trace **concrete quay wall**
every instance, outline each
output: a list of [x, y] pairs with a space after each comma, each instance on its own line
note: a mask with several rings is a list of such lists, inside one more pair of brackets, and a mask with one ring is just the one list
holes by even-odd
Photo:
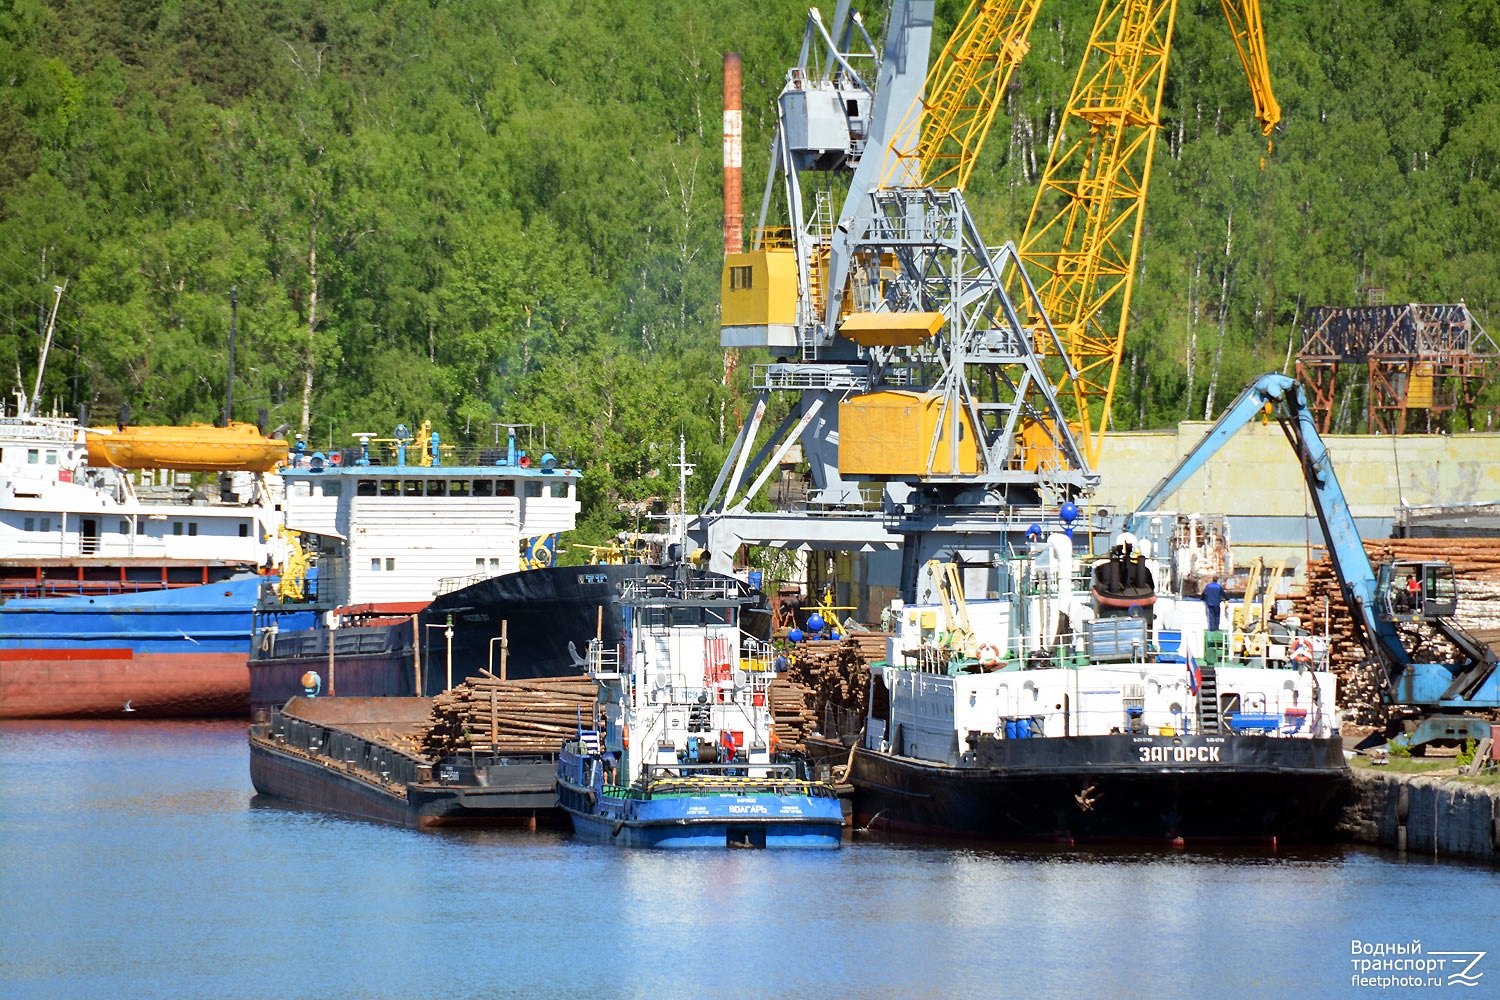
[[1355, 769], [1337, 833], [1345, 839], [1416, 853], [1471, 858], [1500, 864], [1500, 786], [1469, 784], [1422, 775]]
[[[1329, 435], [1324, 438], [1342, 489], [1355, 517], [1389, 517], [1402, 502], [1412, 506], [1500, 501], [1500, 433], [1468, 433], [1455, 435]], [[1212, 512], [1230, 514], [1301, 517], [1306, 512], [1304, 477], [1279, 424], [1255, 422], [1235, 435], [1162, 508], [1167, 510]], [[1123, 511], [1131, 510], [1206, 434], [1213, 424], [1195, 421], [1182, 423], [1174, 430], [1109, 433], [1104, 440], [1099, 470], [1102, 480], [1097, 501]]]

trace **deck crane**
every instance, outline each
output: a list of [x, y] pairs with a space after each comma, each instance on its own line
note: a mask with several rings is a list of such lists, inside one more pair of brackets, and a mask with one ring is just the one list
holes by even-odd
[[[1068, 364], [1053, 368], [1055, 391], [1070, 402], [1087, 460], [1097, 465], [1102, 437], [1108, 425], [1129, 315], [1149, 183], [1178, 0], [1103, 0], [1019, 245], [1021, 262], [1038, 277], [1042, 312], [1027, 318], [1042, 345], [1043, 316], [1064, 342]], [[1260, 132], [1268, 137], [1282, 116], [1271, 89], [1259, 0], [1220, 0], [1251, 90]]]
[[[830, 548], [902, 548], [905, 591], [932, 558], [951, 562], [961, 547], [994, 552], [1098, 483], [1056, 400], [1041, 360], [1046, 353], [1067, 362], [1061, 341], [1047, 334], [1044, 307], [1023, 274], [1008, 293], [1003, 275], [1020, 264], [1014, 244], [987, 245], [965, 203], [962, 189], [1036, 14], [1037, 3], [975, 3], [929, 77], [933, 0], [893, 0], [878, 51], [847, 0], [840, 0], [830, 25], [812, 10], [799, 59], [782, 90], [765, 196], [749, 251], [725, 254], [721, 345], [768, 349], [776, 360], [752, 369], [760, 398], [711, 491], [704, 519], [715, 568], [724, 568], [740, 543]], [[747, 506], [782, 459], [799, 443], [814, 483], [809, 503], [825, 516], [774, 523], [748, 514]], [[793, 394], [793, 410], [757, 449], [757, 436], [771, 393]], [[882, 484], [882, 509], [870, 512], [861, 483]], [[1026, 331], [1019, 316], [1023, 303], [1029, 316], [1043, 316], [1041, 334]], [[772, 196], [785, 194], [781, 224], [768, 225]], [[970, 589], [991, 590], [994, 581], [974, 581]], [[865, 515], [835, 512], [865, 506]]]
[[[1387, 703], [1433, 713], [1410, 736], [1411, 743], [1419, 745], [1426, 740], [1489, 736], [1489, 722], [1477, 718], [1440, 713], [1500, 708], [1500, 675], [1495, 652], [1452, 619], [1457, 606], [1453, 567], [1441, 562], [1387, 562], [1376, 568], [1371, 565], [1301, 385], [1289, 377], [1271, 372], [1258, 378], [1230, 406], [1200, 442], [1149, 493], [1126, 522], [1126, 531], [1140, 532], [1147, 517], [1200, 470], [1225, 442], [1270, 405], [1276, 412], [1281, 426], [1298, 458], [1343, 596], [1366, 646], [1385, 675]], [[1458, 654], [1449, 662], [1418, 662], [1400, 628], [1423, 622], [1443, 636]], [[1413, 596], [1404, 583], [1409, 576], [1419, 584]]]

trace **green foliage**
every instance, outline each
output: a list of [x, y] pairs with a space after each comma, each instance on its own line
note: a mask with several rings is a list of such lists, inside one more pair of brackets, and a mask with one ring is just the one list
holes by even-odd
[[[319, 443], [428, 419], [455, 444], [490, 443], [495, 422], [530, 423], [553, 451], [585, 468], [582, 542], [634, 526], [620, 504], [675, 496], [677, 439], [698, 466], [689, 503], [702, 502], [750, 400], [744, 364], [726, 386], [717, 328], [720, 245], [719, 57], [732, 49], [744, 57], [746, 215], [753, 225], [774, 126], [775, 96], [799, 46], [806, 6], [788, 1], [607, 4], [583, 0], [394, 4], [333, 0], [184, 0], [94, 5], [15, 0], [0, 16], [0, 367], [29, 389], [53, 288], [67, 280], [45, 398], [108, 419], [127, 401], [138, 420], [214, 420], [224, 400], [231, 287], [239, 296], [235, 417], [301, 425], [306, 378], [309, 429]], [[1273, 78], [1286, 118], [1268, 155], [1218, 4], [1180, 6], [1114, 424], [1129, 429], [1213, 415], [1254, 372], [1283, 367], [1310, 307], [1353, 303], [1360, 282], [1384, 285], [1389, 301], [1467, 301], [1484, 322], [1500, 299], [1500, 20], [1488, 3], [1283, 4], [1265, 12]], [[1025, 61], [970, 184], [969, 197], [991, 243], [1019, 237], [1095, 12], [1095, 0], [1057, 0], [1043, 8]], [[939, 40], [967, 4], [942, 0], [937, 12]], [[867, 10], [877, 39], [882, 11]]]
[[1467, 739], [1462, 750], [1457, 753], [1455, 760], [1456, 765], [1460, 767], [1466, 767], [1473, 763], [1477, 747], [1477, 742], [1473, 739]]
[[1393, 758], [1411, 758], [1411, 748], [1406, 744], [1388, 740], [1387, 745], [1389, 756]]

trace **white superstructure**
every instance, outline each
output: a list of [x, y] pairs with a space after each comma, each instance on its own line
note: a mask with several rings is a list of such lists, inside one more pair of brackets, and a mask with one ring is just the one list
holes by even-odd
[[[1091, 736], [1125, 733], [1167, 736], [1250, 731], [1285, 738], [1326, 737], [1339, 731], [1335, 676], [1318, 666], [1327, 653], [1324, 641], [1235, 632], [1208, 633], [1203, 602], [1159, 594], [1149, 616], [1097, 618], [1085, 598], [1088, 582], [1048, 570], [1057, 561], [1049, 546], [1037, 545], [1029, 555], [1011, 560], [1012, 594], [998, 599], [901, 605], [883, 679], [890, 705], [888, 720], [872, 719], [867, 745], [921, 759], [957, 763], [973, 733], [1025, 738]], [[1238, 620], [1226, 603], [1224, 620]], [[935, 580], [926, 593], [942, 589]]]
[[544, 460], [539, 468], [516, 464], [431, 466], [330, 466], [286, 469], [285, 527], [318, 541], [318, 603], [333, 606], [430, 600], [443, 590], [479, 579], [520, 570], [531, 549], [534, 562], [545, 562], [551, 555], [539, 541], [573, 529], [580, 506], [576, 489], [581, 473]]
[[246, 472], [216, 477], [167, 472], [131, 473], [121, 469], [88, 467], [83, 429], [70, 417], [0, 416], [0, 559], [13, 568], [27, 563], [102, 566], [131, 563], [262, 565], [275, 551], [276, 506], [270, 488], [262, 476]]

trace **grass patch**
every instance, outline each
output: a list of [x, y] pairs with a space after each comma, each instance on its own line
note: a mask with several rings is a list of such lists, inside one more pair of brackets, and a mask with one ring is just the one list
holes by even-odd
[[1488, 786], [1500, 784], [1500, 773], [1494, 772], [1473, 776], [1456, 774], [1457, 766], [1453, 758], [1392, 758], [1387, 765], [1374, 765], [1368, 757], [1358, 756], [1349, 762], [1351, 769], [1409, 774], [1425, 774], [1463, 783]]

